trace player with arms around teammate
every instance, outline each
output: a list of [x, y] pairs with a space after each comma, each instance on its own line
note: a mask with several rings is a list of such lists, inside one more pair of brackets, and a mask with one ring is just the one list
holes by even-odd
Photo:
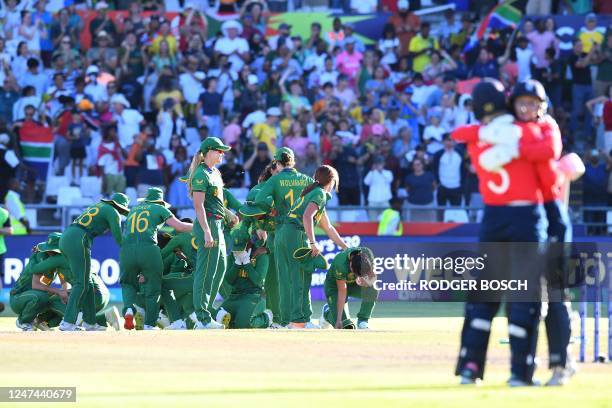
[[326, 262], [320, 265], [316, 265], [312, 262], [320, 253], [316, 243], [314, 228], [317, 224], [322, 228], [331, 240], [343, 250], [348, 248], [336, 230], [331, 224], [325, 210], [325, 205], [331, 197], [331, 191], [338, 188], [339, 180], [337, 170], [327, 164], [316, 169], [314, 176], [314, 182], [304, 189], [288, 215], [288, 222], [286, 228], [286, 248], [292, 256], [289, 270], [294, 274], [294, 278], [290, 328], [319, 328], [310, 322], [312, 311], [310, 296], [310, 287], [315, 267], [327, 268]]
[[[379, 292], [373, 286], [376, 276], [373, 271], [374, 258], [370, 249], [363, 247], [345, 249], [337, 254], [332, 262], [324, 284], [325, 295], [328, 303], [323, 306], [320, 322], [321, 328], [333, 327], [337, 329], [369, 329], [368, 324]], [[348, 308], [348, 296], [355, 298], [361, 298], [360, 310], [357, 315], [357, 325], [351, 320]]]
[[98, 203], [89, 207], [64, 231], [60, 240], [60, 250], [68, 260], [73, 277], [73, 282], [65, 314], [60, 326], [61, 331], [73, 331], [78, 330], [76, 323], [78, 312], [82, 310], [84, 323], [93, 327], [96, 323], [94, 285], [91, 275], [91, 246], [94, 238], [110, 230], [117, 244], [122, 245], [120, 215], [128, 213], [129, 198], [124, 194], [116, 193], [109, 199], [103, 199]]
[[157, 245], [157, 234], [160, 227], [165, 223], [179, 232], [190, 232], [193, 224], [181, 222], [169, 210], [170, 205], [164, 201], [163, 192], [160, 188], [152, 187], [147, 192], [146, 196], [142, 202], [131, 209], [127, 217], [123, 235], [120, 256], [121, 273], [120, 278], [124, 308], [124, 328], [128, 330], [134, 329], [134, 304], [136, 300], [139, 284], [139, 275], [143, 275], [144, 281], [145, 317], [144, 330], [154, 330], [159, 313], [159, 300], [161, 293], [161, 282], [163, 270], [163, 263], [160, 249]]
[[223, 231], [224, 219], [228, 215], [224, 204], [223, 183], [221, 174], [216, 167], [221, 163], [224, 153], [231, 148], [223, 144], [221, 140], [215, 137], [209, 137], [201, 143], [199, 151], [193, 158], [189, 171], [189, 192], [193, 200], [197, 221], [194, 226], [193, 233], [196, 238], [197, 250], [196, 266], [194, 271], [193, 304], [197, 320], [194, 329], [224, 329], [223, 325], [216, 322], [211, 316], [212, 304], [219, 290], [226, 267], [226, 246]]
[[290, 148], [282, 147], [275, 152], [274, 159], [278, 172], [263, 183], [255, 198], [254, 204], [265, 213], [275, 213], [274, 258], [278, 275], [279, 297], [279, 320], [281, 326], [287, 326], [291, 321], [291, 310], [294, 303], [293, 296], [295, 286], [299, 277], [296, 273], [295, 262], [287, 244], [295, 241], [294, 232], [295, 228], [288, 225], [288, 214], [290, 210], [300, 197], [303, 190], [313, 182], [312, 178], [299, 172], [295, 168], [295, 157], [293, 152]]
[[[452, 137], [459, 142], [467, 142], [468, 151], [479, 180], [479, 189], [485, 203], [484, 215], [480, 227], [479, 240], [484, 243], [543, 242], [546, 238], [545, 222], [537, 176], [533, 163], [523, 157], [531, 150], [541, 147], [537, 144], [519, 145], [520, 139], [534, 137], [528, 133], [539, 130], [514, 125], [514, 117], [507, 112], [507, 105], [503, 86], [499, 81], [487, 79], [477, 84], [473, 91], [474, 113], [484, 126], [463, 126], [453, 132]], [[528, 250], [532, 253], [512, 253], [518, 247], [511, 244], [504, 244], [503, 258], [496, 262], [497, 273], [507, 268], [512, 279], [521, 278], [528, 279], [529, 292], [533, 299], [508, 303], [508, 320], [511, 354], [511, 376], [508, 382], [510, 386], [532, 386], [535, 367], [535, 355], [540, 314], [539, 287], [540, 276], [530, 262], [526, 263], [525, 259], [535, 260], [537, 255], [537, 244], [520, 246], [522, 250]], [[482, 298], [485, 293], [469, 292], [465, 310], [465, 318], [461, 338], [461, 347], [455, 375], [461, 375], [461, 384], [474, 384], [483, 378], [492, 320], [500, 306], [499, 299], [491, 300]], [[489, 133], [490, 127], [497, 129], [497, 133], [507, 139], [513, 158], [505, 166], [494, 166], [504, 152], [482, 139]], [[492, 265], [486, 272], [493, 271]]]

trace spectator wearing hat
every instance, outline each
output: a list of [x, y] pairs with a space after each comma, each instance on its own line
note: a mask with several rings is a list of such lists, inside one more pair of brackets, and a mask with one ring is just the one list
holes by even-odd
[[272, 50], [278, 50], [281, 45], [285, 45], [289, 50], [293, 50], [293, 43], [291, 39], [291, 25], [285, 23], [281, 23], [278, 27], [278, 34], [270, 37], [268, 40], [268, 44]]
[[409, 51], [409, 56], [413, 58], [413, 71], [415, 72], [422, 73], [427, 66], [431, 61], [431, 53], [435, 50], [439, 50], [439, 44], [437, 40], [430, 35], [431, 25], [427, 22], [423, 22], [420, 27], [420, 32], [410, 40], [408, 51]]
[[130, 145], [132, 145], [134, 138], [139, 132], [140, 126], [144, 121], [144, 117], [136, 110], [130, 108], [130, 105], [124, 95], [116, 93], [110, 101], [114, 112], [113, 119], [117, 126], [119, 143], [123, 149], [128, 149]]
[[372, 221], [376, 220], [382, 211], [382, 209], [387, 208], [392, 197], [392, 185], [394, 178], [393, 173], [385, 168], [385, 159], [381, 156], [376, 156], [373, 160], [372, 168], [369, 170], [364, 179], [364, 184], [369, 187], [368, 196], [368, 206], [372, 208], [376, 208], [378, 209], [368, 210], [369, 216]]
[[101, 38], [103, 38], [98, 35], [102, 32], [106, 32], [109, 37], [109, 43], [105, 46], [113, 46], [114, 44], [110, 40], [116, 38], [117, 32], [115, 24], [110, 17], [108, 13], [109, 5], [104, 1], [100, 1], [96, 3], [95, 9], [98, 15], [90, 22], [89, 28], [91, 37], [95, 44], [99, 45]]
[[248, 172], [250, 181], [250, 188], [252, 188], [258, 184], [258, 179], [266, 166], [272, 162], [270, 151], [267, 144], [263, 142], [258, 142], [254, 139], [252, 140], [254, 147], [252, 154], [244, 163], [244, 169]]
[[96, 103], [102, 101], [108, 100], [108, 95], [106, 87], [98, 81], [99, 69], [96, 65], [92, 65], [87, 68], [86, 73], [86, 80], [87, 84], [84, 89], [84, 93], [91, 98], [92, 102]]
[[89, 49], [86, 54], [86, 60], [88, 64], [97, 63], [105, 72], [113, 73], [118, 64], [118, 53], [116, 48], [114, 47], [113, 40], [110, 33], [104, 30], [98, 32], [96, 39], [96, 46]]
[[399, 40], [399, 47], [398, 52], [399, 56], [407, 56], [410, 41], [420, 29], [420, 18], [410, 11], [409, 10], [409, 0], [399, 0], [397, 4], [398, 11], [390, 16], [388, 22], [395, 27], [395, 31]]
[[245, 62], [249, 62], [249, 54], [250, 48], [248, 42], [243, 38], [239, 37], [242, 32], [242, 26], [237, 20], [230, 20], [223, 23], [221, 29], [223, 37], [217, 40], [214, 47], [214, 51], [219, 54], [228, 56], [228, 60], [231, 64], [231, 70], [235, 72], [240, 71]]
[[272, 155], [276, 152], [276, 147], [278, 138], [277, 127], [281, 112], [278, 107], [270, 107], [266, 112], [266, 118], [265, 122], [256, 124], [252, 130], [252, 137], [253, 143], [265, 143]]
[[346, 39], [344, 45], [344, 51], [337, 55], [336, 60], [336, 65], [339, 72], [354, 80], [361, 67], [361, 62], [363, 59], [363, 54], [355, 50], [355, 39], [351, 37]]
[[585, 18], [585, 26], [581, 28], [578, 37], [583, 45], [583, 53], [589, 54], [592, 47], [598, 45], [602, 44], [604, 37], [603, 33], [597, 29], [597, 15], [594, 13], [589, 13]]

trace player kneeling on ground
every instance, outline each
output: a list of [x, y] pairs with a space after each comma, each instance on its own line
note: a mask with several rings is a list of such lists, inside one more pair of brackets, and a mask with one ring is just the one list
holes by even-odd
[[[325, 295], [328, 303], [324, 305], [319, 323], [322, 329], [332, 327], [338, 329], [369, 329], [368, 322], [370, 318], [378, 296], [378, 292], [373, 286], [376, 276], [373, 270], [374, 257], [370, 249], [363, 247], [344, 249], [336, 256], [332, 262], [324, 283]], [[357, 317], [357, 326], [350, 318], [348, 307], [348, 296], [361, 299], [361, 305]]]
[[235, 259], [226, 272], [225, 280], [232, 288], [230, 295], [222, 304], [216, 315], [216, 321], [222, 324], [227, 328], [267, 328], [272, 324], [273, 318], [272, 312], [266, 308], [266, 300], [262, 296], [265, 279], [268, 270], [269, 262], [268, 252], [264, 241], [258, 240], [253, 244], [249, 230], [249, 224], [245, 223], [234, 229], [231, 234], [233, 248], [230, 260]]

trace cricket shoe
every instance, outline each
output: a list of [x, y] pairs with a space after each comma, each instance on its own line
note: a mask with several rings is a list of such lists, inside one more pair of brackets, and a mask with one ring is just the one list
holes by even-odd
[[287, 329], [291, 329], [293, 330], [298, 329], [296, 330], [305, 329], [305, 327], [306, 323], [302, 323], [292, 322], [286, 326]]
[[157, 322], [157, 326], [161, 328], [162, 329], [164, 329], [170, 325], [171, 323], [168, 317], [160, 310]]
[[59, 328], [60, 331], [82, 331], [83, 329], [79, 326], [78, 325], [67, 322], [66, 322], [62, 320], [60, 323]]
[[131, 308], [130, 309], [129, 307], [124, 316], [124, 329], [127, 330], [133, 330], [135, 327], [134, 320], [134, 316], [133, 312]]
[[461, 371], [460, 378], [460, 385], [476, 385], [480, 384], [481, 380], [477, 377], [478, 367], [476, 364], [477, 363], [469, 362], [465, 364], [465, 368]]
[[142, 308], [136, 305], [133, 306], [136, 308], [136, 312], [134, 316], [134, 321], [135, 329], [138, 330], [143, 330], [144, 328], [145, 313], [145, 309]]
[[34, 331], [34, 328], [32, 324], [28, 323], [21, 323], [17, 318], [16, 320], [16, 327], [22, 330], [23, 331]]
[[85, 331], [105, 331], [108, 329], [106, 328], [108, 327], [97, 324], [97, 323], [92, 325], [84, 322], [81, 326]]
[[194, 330], [202, 330], [221, 329], [225, 329], [224, 325], [215, 321], [211, 321], [205, 324], [199, 321], [194, 325]]
[[563, 368], [565, 367], [554, 367], [552, 375], [550, 379], [546, 382], [545, 386], [561, 386], [565, 385], [574, 374], [576, 370], [570, 367]]
[[114, 306], [112, 307], [107, 309], [104, 313], [105, 318], [109, 325], [117, 331], [119, 331], [121, 327], [121, 322], [119, 313], [118, 309]]
[[160, 330], [160, 328], [156, 326], [146, 325], [147, 324], [143, 325], [143, 330]]
[[230, 325], [231, 319], [231, 313], [230, 313], [223, 308], [221, 307], [218, 312], [216, 316], [216, 322], [223, 325], [225, 329], [228, 329]]
[[282, 326], [281, 324], [273, 322], [268, 328], [271, 329], [286, 329], [286, 326]]
[[369, 330], [369, 325], [367, 321], [358, 321], [357, 328], [357, 329], [362, 330]]
[[47, 322], [39, 319], [40, 318], [36, 317], [33, 322], [32, 326], [33, 326], [35, 330], [46, 331], [51, 331], [53, 330], [49, 327]]
[[321, 327], [317, 324], [316, 324], [311, 321], [305, 322], [304, 329], [321, 329]]
[[186, 322], [184, 320], [180, 319], [173, 322], [164, 329], [165, 330], [186, 330], [187, 328]]
[[541, 384], [537, 381], [526, 381], [522, 379], [515, 375], [513, 375], [508, 379], [507, 384], [508, 386], [513, 388], [524, 387], [538, 386]]
[[273, 312], [269, 309], [265, 309], [263, 313], [268, 317], [268, 328], [269, 326], [270, 328], [273, 323]]
[[329, 310], [329, 306], [327, 303], [323, 305], [320, 318], [319, 321], [319, 325], [321, 329], [328, 329], [333, 328], [331, 324], [327, 321], [325, 317], [325, 313]]

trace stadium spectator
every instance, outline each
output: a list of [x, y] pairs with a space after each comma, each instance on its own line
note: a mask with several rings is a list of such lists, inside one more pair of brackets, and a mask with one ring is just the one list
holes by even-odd
[[258, 179], [261, 174], [266, 166], [272, 161], [270, 152], [267, 144], [263, 142], [258, 142], [254, 140], [254, 147], [252, 154], [249, 158], [244, 165], [244, 169], [249, 173], [250, 184], [249, 188], [253, 188], [258, 183]]
[[612, 86], [612, 29], [608, 29], [605, 38], [600, 47], [600, 51], [598, 55], [597, 63], [597, 76], [594, 84], [595, 96], [607, 96], [606, 91], [611, 84]]
[[463, 156], [456, 150], [454, 141], [447, 133], [444, 138], [443, 149], [438, 152], [433, 156], [432, 165], [438, 186], [437, 193], [437, 204], [440, 206], [446, 206], [448, 203], [451, 206], [457, 206], [461, 205], [462, 192], [461, 185], [461, 179], [463, 164]]
[[439, 45], [438, 40], [430, 36], [431, 25], [427, 22], [423, 22], [420, 26], [420, 30], [418, 34], [411, 39], [409, 45], [409, 56], [413, 58], [413, 72], [422, 73], [431, 61], [431, 55], [434, 50], [439, 50]]
[[403, 57], [407, 55], [409, 46], [411, 40], [420, 29], [420, 18], [410, 11], [409, 10], [409, 4], [408, 0], [399, 0], [397, 3], [397, 13], [393, 14], [389, 19], [389, 23], [393, 24], [399, 40], [399, 56]]
[[[571, 70], [572, 80], [571, 90], [572, 98], [572, 109], [570, 123], [570, 130], [577, 133], [581, 128], [586, 135], [590, 135], [591, 120], [590, 115], [585, 107], [587, 102], [592, 99], [593, 91], [591, 71], [590, 67], [595, 57], [595, 47], [590, 48], [592, 52], [585, 54], [582, 40], [576, 39], [573, 45], [573, 51], [568, 60], [568, 64]], [[581, 117], [583, 118], [582, 125], [578, 126]]]
[[111, 101], [112, 107], [114, 112], [113, 119], [117, 126], [119, 142], [123, 149], [128, 149], [134, 140], [134, 136], [138, 134], [139, 130], [139, 126], [143, 123], [144, 117], [136, 110], [130, 108], [130, 105], [126, 98], [121, 94], [116, 94]]
[[585, 18], [585, 26], [581, 28], [578, 38], [582, 43], [583, 47], [583, 52], [587, 54], [591, 53], [591, 49], [595, 48], [603, 42], [604, 38], [603, 34], [597, 29], [597, 15], [593, 13], [589, 13]]
[[[105, 46], [111, 46], [115, 45], [110, 40], [116, 38], [117, 32], [116, 26], [108, 14], [109, 6], [105, 1], [100, 1], [95, 4], [95, 9], [97, 13], [95, 18], [90, 22], [89, 29], [91, 37], [94, 43], [100, 46], [100, 40], [107, 40], [110, 42]], [[101, 33], [105, 33], [107, 36], [100, 36]]]
[[102, 191], [105, 196], [109, 196], [116, 192], [125, 192], [126, 184], [126, 179], [123, 173], [124, 162], [122, 149], [118, 141], [116, 126], [108, 126], [103, 129], [103, 139], [98, 148], [96, 164], [99, 168], [102, 175]]
[[409, 218], [411, 221], [430, 222], [435, 221], [435, 211], [427, 209], [434, 205], [434, 192], [436, 188], [436, 179], [432, 173], [426, 170], [426, 162], [417, 156], [411, 163], [412, 168], [412, 172], [405, 177], [404, 186], [408, 194], [407, 201], [407, 205], [410, 210], [410, 214]]
[[226, 188], [240, 188], [244, 187], [245, 182], [244, 177], [245, 172], [243, 166], [236, 162], [236, 155], [234, 151], [231, 150], [225, 153], [225, 163], [219, 167], [219, 171], [220, 171]]
[[364, 184], [369, 187], [368, 198], [368, 206], [376, 209], [368, 211], [370, 220], [376, 220], [381, 212], [380, 208], [387, 208], [392, 197], [392, 183], [394, 179], [393, 174], [390, 170], [385, 169], [385, 158], [381, 156], [377, 156], [373, 158], [372, 164], [372, 168], [366, 175], [364, 179]]

